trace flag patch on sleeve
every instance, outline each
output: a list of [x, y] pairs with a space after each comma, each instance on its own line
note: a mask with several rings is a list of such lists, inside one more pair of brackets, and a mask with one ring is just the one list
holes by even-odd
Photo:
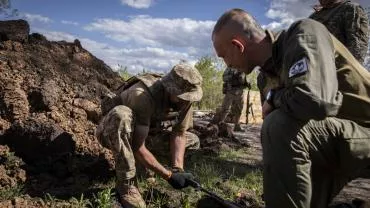
[[294, 64], [289, 70], [289, 78], [290, 78], [297, 75], [306, 73], [308, 70], [308, 61], [306, 57], [305, 57], [301, 59]]

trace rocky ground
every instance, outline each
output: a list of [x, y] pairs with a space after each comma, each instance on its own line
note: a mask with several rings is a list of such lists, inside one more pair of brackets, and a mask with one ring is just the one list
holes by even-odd
[[[111, 194], [108, 188], [114, 187], [114, 163], [109, 152], [99, 145], [94, 135], [95, 128], [100, 118], [100, 98], [109, 90], [116, 89], [122, 82], [121, 78], [104, 63], [82, 48], [77, 39], [73, 43], [63, 42], [51, 42], [40, 34], [29, 34], [28, 22], [23, 21], [0, 21], [0, 207], [101, 207]], [[243, 125], [245, 132], [237, 134], [231, 139], [228, 131], [220, 137], [213, 137], [199, 133], [202, 145], [201, 150], [187, 157], [187, 169], [195, 174], [204, 186], [231, 201], [235, 201], [246, 207], [262, 207], [261, 170], [261, 146], [259, 140], [260, 125], [256, 124]], [[212, 201], [202, 198], [203, 194], [190, 189], [183, 192], [175, 191], [161, 180], [154, 186], [149, 185], [144, 179], [140, 182], [149, 207], [218, 207]], [[349, 184], [343, 192], [337, 197], [336, 201], [349, 201], [355, 198], [367, 199], [370, 195], [370, 179], [362, 178]], [[209, 118], [200, 116], [195, 122], [206, 125]], [[255, 109], [256, 118], [249, 121], [259, 122], [259, 111]], [[255, 98], [257, 107], [259, 98]], [[370, 174], [364, 173], [364, 177]]]

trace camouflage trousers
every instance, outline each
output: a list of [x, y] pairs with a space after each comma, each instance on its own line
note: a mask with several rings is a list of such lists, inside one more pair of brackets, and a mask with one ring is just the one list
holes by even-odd
[[214, 123], [223, 122], [226, 120], [227, 116], [231, 114], [233, 124], [234, 123], [239, 123], [245, 101], [244, 102], [244, 97], [245, 91], [242, 89], [239, 90], [231, 92], [227, 92], [224, 97], [222, 105], [220, 110], [217, 114]]
[[263, 179], [264, 196], [266, 204], [266, 208], [274, 208], [278, 207], [291, 208], [327, 208], [332, 199], [337, 195], [347, 182], [355, 178], [359, 173], [363, 169], [370, 165], [370, 129], [359, 125], [354, 122], [348, 120], [331, 117], [319, 121], [311, 120], [307, 122], [300, 121], [294, 118], [289, 116], [281, 110], [275, 110], [266, 117], [263, 123], [261, 134], [261, 139], [263, 150], [263, 160], [264, 164]]
[[[111, 150], [114, 157], [116, 168], [116, 175], [118, 179], [125, 180], [135, 177], [136, 173], [136, 168], [134, 155], [131, 146], [134, 127], [134, 115], [131, 109], [122, 105], [120, 105], [113, 108], [107, 115], [103, 117], [97, 128], [96, 133], [97, 139], [102, 145], [102, 146]], [[146, 140], [146, 145], [150, 151], [151, 151], [155, 154], [159, 153], [160, 154], [165, 155], [169, 153], [170, 132], [165, 131], [154, 136], [149, 136]], [[185, 135], [186, 141], [186, 147], [189, 150], [199, 149], [200, 145], [199, 138], [194, 134], [186, 131]]]

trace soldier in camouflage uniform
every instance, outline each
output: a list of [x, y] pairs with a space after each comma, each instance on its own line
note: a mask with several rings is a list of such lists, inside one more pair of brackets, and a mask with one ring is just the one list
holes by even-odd
[[[136, 179], [136, 170], [135, 161], [158, 174], [170, 183], [174, 188], [179, 189], [188, 186], [186, 179], [193, 178], [192, 174], [183, 171], [185, 148], [191, 149], [195, 149], [199, 148], [199, 138], [195, 135], [187, 131], [192, 125], [192, 103], [201, 99], [202, 95], [202, 91], [201, 87], [202, 77], [196, 69], [186, 64], [177, 64], [169, 73], [163, 77], [155, 74], [146, 74], [131, 78], [117, 91], [115, 95], [105, 98], [102, 102], [102, 111], [104, 116], [97, 128], [96, 134], [99, 141], [103, 146], [111, 150], [115, 159], [117, 180], [116, 187], [118, 191], [121, 203], [126, 207], [145, 207], [145, 203], [138, 189]], [[171, 165], [171, 169], [166, 168], [158, 162], [151, 152], [157, 149], [170, 153]]]
[[266, 208], [327, 208], [329, 203], [348, 181], [357, 177], [359, 172], [370, 165], [370, 74], [357, 60], [342, 43], [333, 36], [324, 25], [310, 19], [298, 20], [276, 38], [262, 28], [250, 14], [240, 9], [234, 9], [227, 12], [219, 18], [213, 30], [212, 41], [218, 56], [223, 58], [226, 64], [248, 74], [258, 66], [262, 66], [261, 70], [275, 74], [277, 81], [277, 85], [267, 93], [262, 110], [265, 117], [263, 123], [261, 131], [261, 140], [263, 152], [263, 185]]
[[245, 73], [239, 72], [238, 70], [230, 68], [226, 68], [223, 74], [223, 91], [224, 97], [221, 109], [217, 114], [214, 119], [212, 123], [216, 123], [225, 122], [226, 118], [230, 113], [232, 116], [232, 121], [235, 125], [234, 127], [234, 131], [242, 131], [242, 128], [240, 126], [240, 119], [245, 101], [244, 102], [245, 88], [250, 87], [249, 83], [247, 82]]
[[310, 18], [320, 22], [325, 25], [330, 32], [341, 42], [343, 43], [359, 62], [362, 64], [364, 63], [364, 59], [368, 50], [369, 32], [369, 22], [368, 17], [365, 10], [358, 4], [347, 0], [319, 0], [321, 6], [314, 7], [315, 11], [314, 13], [310, 15]]

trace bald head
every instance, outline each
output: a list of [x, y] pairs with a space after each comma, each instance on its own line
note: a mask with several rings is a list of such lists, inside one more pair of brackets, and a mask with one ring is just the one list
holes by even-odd
[[212, 36], [216, 35], [222, 31], [222, 30], [227, 29], [229, 34], [231, 34], [235, 33], [240, 34], [242, 33], [247, 36], [247, 38], [251, 39], [257, 35], [262, 35], [264, 34], [264, 30], [262, 28], [250, 14], [245, 11], [241, 9], [233, 9], [224, 13], [218, 20], [216, 24], [212, 33]]
[[212, 33], [212, 42], [218, 57], [223, 59], [227, 66], [237, 69], [248, 74], [257, 66], [261, 66], [268, 57], [271, 56], [271, 41], [265, 32], [252, 16], [244, 10], [238, 9], [233, 9], [224, 13], [218, 20]]

